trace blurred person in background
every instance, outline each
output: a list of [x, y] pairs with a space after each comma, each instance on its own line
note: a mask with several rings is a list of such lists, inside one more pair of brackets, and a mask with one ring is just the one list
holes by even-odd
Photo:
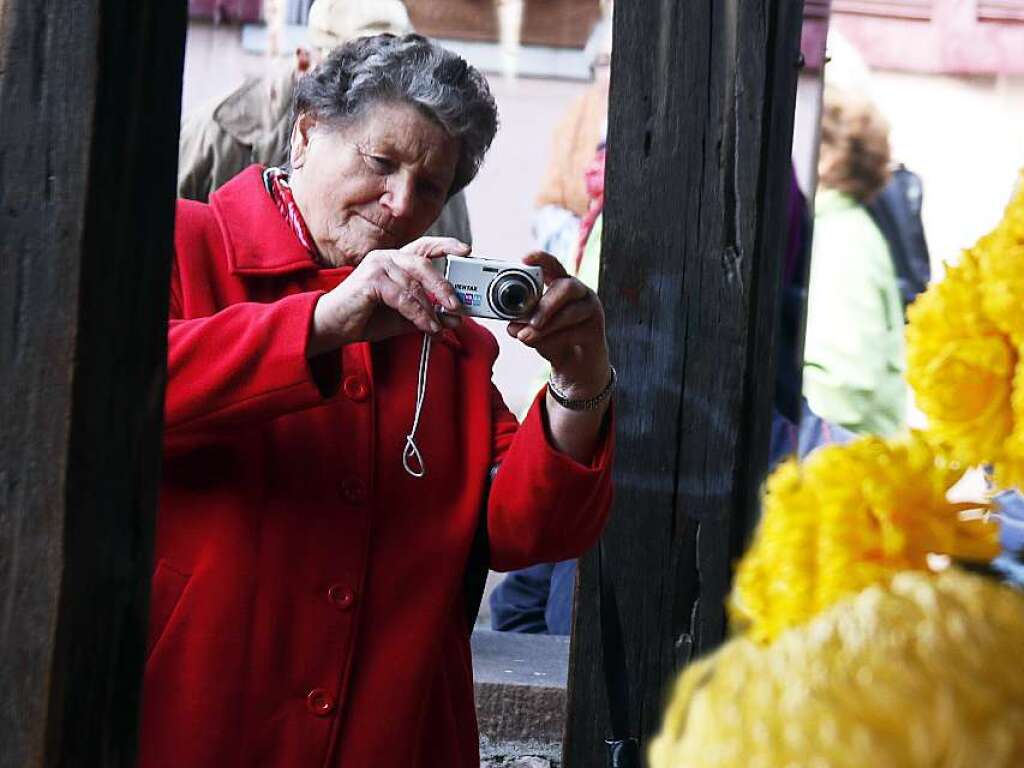
[[607, 125], [608, 95], [612, 38], [611, 3], [604, 5], [604, 16], [592, 33], [586, 49], [595, 79], [589, 89], [576, 99], [556, 127], [552, 140], [549, 163], [537, 197], [532, 226], [535, 246], [554, 255], [571, 271], [580, 240], [580, 227], [590, 208], [592, 199], [587, 187], [586, 172], [605, 136]]
[[885, 239], [866, 207], [889, 181], [889, 126], [876, 107], [863, 97], [831, 88], [826, 90], [823, 107], [819, 169], [819, 191], [816, 200], [805, 341], [803, 391], [813, 413], [854, 433], [892, 435], [904, 427], [906, 403], [903, 306], [890, 252]]
[[[213, 101], [186, 116], [182, 124], [179, 151], [178, 196], [207, 203], [211, 193], [251, 165], [284, 166], [288, 161], [290, 135], [293, 122], [292, 104], [297, 81], [318, 65], [329, 51], [355, 38], [381, 33], [404, 34], [413, 31], [407, 10], [401, 0], [315, 0], [309, 10], [307, 40], [287, 62], [276, 62], [261, 76], [247, 78], [241, 85], [225, 97]], [[447, 202], [439, 218], [426, 234], [453, 237], [468, 244], [472, 240], [465, 194], [460, 191]]]
[[918, 295], [926, 289], [931, 277], [930, 256], [922, 220], [923, 188], [921, 178], [900, 162], [893, 166], [889, 182], [868, 206], [868, 211], [884, 236], [889, 248], [904, 309], [908, 307]]

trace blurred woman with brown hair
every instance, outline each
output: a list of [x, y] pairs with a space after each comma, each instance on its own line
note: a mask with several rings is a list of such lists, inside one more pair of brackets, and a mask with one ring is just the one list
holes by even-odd
[[887, 123], [875, 106], [860, 96], [827, 89], [823, 108], [818, 193], [816, 201], [804, 361], [804, 393], [812, 410], [826, 420], [854, 432], [890, 435], [903, 428], [905, 412], [903, 308], [887, 243], [865, 207], [887, 183], [890, 158]]

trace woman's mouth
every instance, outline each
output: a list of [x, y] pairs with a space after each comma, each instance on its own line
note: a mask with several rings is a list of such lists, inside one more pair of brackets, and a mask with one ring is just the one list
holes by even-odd
[[375, 230], [379, 232], [388, 239], [393, 239], [396, 237], [396, 233], [387, 226], [361, 214], [356, 214], [366, 222]]

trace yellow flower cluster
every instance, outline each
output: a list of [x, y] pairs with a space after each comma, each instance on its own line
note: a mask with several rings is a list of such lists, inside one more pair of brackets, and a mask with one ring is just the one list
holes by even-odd
[[997, 228], [979, 241], [943, 279], [923, 294], [908, 312], [908, 379], [929, 422], [929, 430], [900, 441], [871, 437], [818, 450], [803, 462], [789, 461], [768, 479], [759, 528], [738, 569], [729, 609], [738, 635], [714, 654], [690, 666], [679, 679], [662, 730], [648, 752], [652, 768], [694, 768], [886, 765], [1008, 768], [1024, 764], [1024, 678], [1017, 672], [1019, 651], [1024, 645], [1024, 596], [994, 580], [952, 568], [933, 573], [930, 556], [941, 553], [960, 560], [988, 561], [999, 553], [998, 528], [978, 506], [951, 503], [948, 492], [969, 465], [993, 464], [998, 484], [1024, 486], [1024, 182]]
[[936, 575], [913, 571], [897, 574], [887, 585], [872, 586], [828, 609], [805, 625], [783, 633], [768, 646], [742, 636], [729, 642], [716, 653], [689, 666], [676, 685], [661, 731], [648, 752], [651, 768], [862, 768], [869, 766], [912, 768], [1018, 768], [1024, 764], [1024, 677], [1020, 673], [1020, 656], [1024, 643], [1024, 597], [989, 577], [951, 569]]
[[922, 294], [908, 311], [907, 352], [907, 379], [915, 394], [917, 405], [928, 418], [928, 437], [941, 452], [966, 466], [992, 463], [998, 485], [1024, 485], [1024, 188], [1022, 184], [997, 228], [964, 254], [961, 263], [949, 269], [945, 278]]
[[900, 570], [928, 570], [928, 554], [944, 554], [967, 560], [991, 560], [999, 551], [997, 528], [978, 514], [948, 501], [947, 492], [961, 474], [934, 453], [918, 433], [905, 442], [890, 442], [876, 437], [866, 437], [848, 445], [822, 448], [802, 463], [790, 460], [770, 477], [763, 502], [762, 519], [751, 546], [738, 567], [731, 603], [732, 623], [756, 642], [771, 642], [784, 630], [803, 624], [837, 602], [875, 584], [885, 583]]

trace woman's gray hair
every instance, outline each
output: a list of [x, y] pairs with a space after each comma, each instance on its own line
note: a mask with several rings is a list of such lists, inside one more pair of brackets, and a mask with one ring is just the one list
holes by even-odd
[[354, 40], [333, 50], [320, 66], [297, 83], [294, 108], [296, 116], [309, 113], [318, 118], [343, 122], [357, 119], [373, 104], [383, 102], [404, 102], [417, 107], [442, 126], [449, 135], [460, 140], [461, 147], [450, 195], [465, 187], [476, 175], [497, 130], [497, 107], [484, 77], [457, 55], [417, 34], [399, 36], [381, 34]]

